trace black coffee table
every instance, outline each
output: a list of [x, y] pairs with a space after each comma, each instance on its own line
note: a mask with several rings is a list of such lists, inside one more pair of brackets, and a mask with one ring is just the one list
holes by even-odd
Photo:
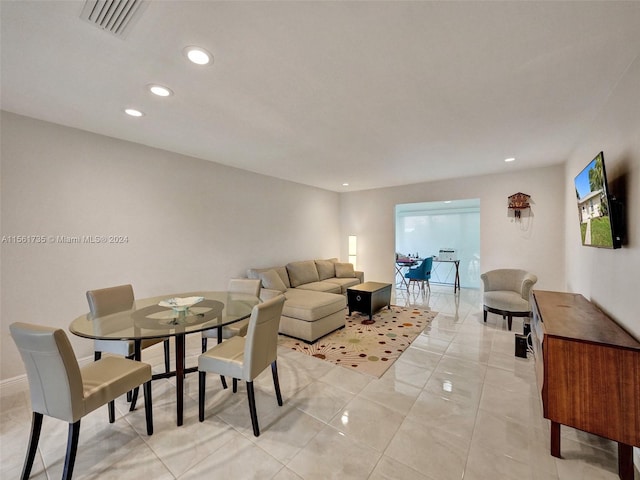
[[347, 288], [347, 296], [349, 312], [349, 317], [354, 310], [369, 315], [369, 320], [371, 320], [374, 313], [385, 306], [390, 308], [391, 288], [391, 283], [369, 282], [364, 283], [351, 287]]

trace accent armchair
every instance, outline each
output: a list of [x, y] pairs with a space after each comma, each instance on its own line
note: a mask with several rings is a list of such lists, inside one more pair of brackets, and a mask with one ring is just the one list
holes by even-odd
[[483, 305], [483, 319], [486, 324], [488, 312], [498, 314], [507, 319], [509, 331], [512, 329], [512, 317], [531, 317], [530, 293], [533, 286], [537, 281], [537, 276], [524, 270], [516, 269], [497, 269], [480, 274], [484, 285]]

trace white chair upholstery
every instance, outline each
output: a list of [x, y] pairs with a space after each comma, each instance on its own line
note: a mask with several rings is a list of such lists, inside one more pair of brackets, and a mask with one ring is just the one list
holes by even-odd
[[29, 478], [37, 448], [44, 414], [69, 423], [67, 450], [62, 479], [71, 479], [77, 448], [81, 418], [107, 403], [110, 423], [115, 421], [114, 399], [138, 386], [144, 384], [144, 388], [147, 434], [151, 435], [153, 431], [151, 384], [152, 374], [150, 365], [124, 358], [109, 356], [80, 368], [68, 338], [64, 330], [24, 323], [13, 323], [10, 327], [11, 334], [18, 348], [25, 366], [29, 384], [32, 410], [33, 411], [31, 436], [21, 478], [25, 480]]
[[[261, 281], [257, 279], [239, 278], [241, 279], [231, 279], [228, 284], [228, 291], [232, 293], [239, 293], [251, 295], [256, 297], [260, 297]], [[245, 319], [222, 328], [222, 339], [228, 339], [236, 335], [246, 336], [249, 319]], [[205, 353], [207, 349], [207, 338], [217, 338], [218, 332], [216, 327], [202, 332], [202, 353]], [[234, 312], [227, 312], [232, 314]]]
[[246, 337], [236, 336], [217, 345], [200, 356], [198, 360], [199, 380], [199, 421], [204, 421], [205, 385], [207, 372], [212, 372], [233, 378], [233, 392], [237, 392], [237, 379], [246, 381], [249, 406], [254, 435], [260, 435], [256, 409], [253, 381], [264, 369], [271, 365], [273, 379], [278, 405], [283, 406], [277, 372], [277, 356], [278, 328], [285, 298], [281, 295], [253, 307], [249, 323]]
[[[119, 286], [86, 291], [86, 295], [91, 314], [95, 317], [103, 317], [116, 313], [132, 309], [135, 301], [133, 289], [132, 285], [121, 285]], [[133, 358], [135, 351], [135, 345], [134, 341], [118, 340], [94, 340], [94, 357], [96, 361], [101, 358], [102, 353], [110, 353], [123, 356], [129, 358]], [[164, 341], [165, 371], [169, 373], [170, 367], [169, 339], [146, 339], [141, 341], [141, 350]]]
[[531, 317], [531, 310], [529, 298], [532, 287], [537, 281], [537, 276], [524, 270], [516, 269], [496, 269], [482, 274], [481, 277], [484, 285], [483, 304], [483, 313], [484, 321], [486, 324], [488, 312], [499, 314], [508, 320], [508, 329], [511, 330], [512, 324], [512, 317]]

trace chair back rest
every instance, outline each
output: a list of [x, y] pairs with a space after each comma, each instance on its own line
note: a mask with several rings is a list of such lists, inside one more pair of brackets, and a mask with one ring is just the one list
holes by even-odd
[[433, 257], [430, 256], [425, 258], [422, 262], [421, 267], [422, 272], [426, 277], [430, 276], [432, 268], [433, 262]]
[[285, 299], [284, 295], [280, 295], [272, 299], [266, 301], [253, 307], [245, 340], [245, 348], [243, 362], [243, 373], [245, 381], [251, 381], [259, 375], [263, 370], [277, 359], [278, 329]]
[[242, 293], [251, 295], [255, 297], [259, 297], [261, 288], [261, 279], [254, 279], [242, 278], [240, 279], [231, 279], [228, 284], [228, 291], [235, 293]]
[[48, 327], [18, 322], [10, 325], [10, 331], [13, 339], [17, 346], [25, 366], [29, 384], [32, 410], [71, 423], [75, 422], [84, 415], [84, 400], [82, 379], [78, 363], [69, 340], [64, 330]]
[[91, 314], [95, 317], [101, 317], [132, 309], [134, 305], [135, 299], [132, 284], [124, 285], [87, 291], [86, 294]]
[[530, 292], [532, 287], [537, 281], [537, 276], [527, 271], [519, 269], [497, 269], [486, 272], [481, 275], [484, 285], [484, 291], [513, 291], [519, 293], [523, 299], [528, 301]]

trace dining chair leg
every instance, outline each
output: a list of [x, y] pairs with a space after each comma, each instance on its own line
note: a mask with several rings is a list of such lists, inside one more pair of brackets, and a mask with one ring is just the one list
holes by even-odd
[[164, 345], [164, 355], [165, 369], [165, 373], [169, 373], [170, 371], [170, 349], [169, 340], [167, 339], [163, 341]]
[[108, 407], [109, 423], [114, 423], [115, 421], [115, 403], [113, 400], [108, 402]]
[[202, 346], [201, 347], [202, 353], [205, 353], [207, 349], [207, 338], [205, 337], [203, 337], [201, 341]]
[[145, 382], [143, 391], [145, 406], [145, 415], [147, 431], [147, 435], [153, 435], [153, 423], [152, 400], [152, 395], [151, 380], [147, 381], [149, 382]]
[[283, 403], [279, 382], [277, 368], [277, 361], [274, 360], [271, 365], [272, 374], [278, 405], [282, 407]]
[[260, 435], [257, 415], [255, 397], [254, 389], [252, 381], [246, 381], [247, 390], [249, 407], [250, 413], [253, 429], [254, 436], [258, 437]]
[[99, 351], [95, 351], [94, 354], [94, 361], [97, 361], [101, 359], [101, 353], [103, 353]]
[[33, 412], [32, 415], [32, 423], [29, 444], [21, 477], [21, 480], [28, 480], [33, 464], [40, 436], [43, 418], [43, 413]]
[[237, 393], [237, 383], [238, 383], [236, 378], [233, 378], [232, 381], [233, 388], [232, 389], [233, 393]]
[[139, 389], [137, 386], [133, 391], [132, 397], [130, 405], [130, 411], [134, 411], [136, 406], [138, 395]]
[[68, 440], [64, 468], [62, 478], [64, 480], [71, 480], [73, 472], [78, 443], [80, 427], [80, 419], [77, 422], [69, 424]]
[[206, 372], [202, 371], [199, 371], [199, 393], [198, 397], [199, 411], [199, 421], [202, 422], [204, 421], [204, 414], [205, 396], [206, 376]]
[[226, 379], [224, 375], [220, 375], [221, 385], [222, 383], [223, 389], [227, 389], [228, 387], [226, 381]]

